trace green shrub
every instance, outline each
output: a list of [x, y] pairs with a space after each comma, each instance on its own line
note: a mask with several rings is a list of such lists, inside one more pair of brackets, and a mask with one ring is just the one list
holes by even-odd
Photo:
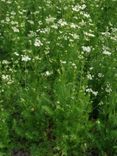
[[106, 0], [98, 1], [70, 0], [66, 1], [62, 0], [54, 1], [47, 0], [40, 1], [22, 0], [24, 1], [1, 0], [0, 5], [0, 66], [0, 151], [0, 155], [10, 155], [16, 150], [29, 152], [33, 156], [86, 156], [98, 155], [101, 156], [113, 156], [117, 154], [117, 126], [116, 122], [117, 114], [116, 112], [117, 108], [116, 104], [117, 102], [116, 90], [117, 86], [116, 61], [117, 56], [116, 53], [117, 48], [116, 43], [117, 38], [116, 11], [117, 5], [116, 1], [110, 1]]

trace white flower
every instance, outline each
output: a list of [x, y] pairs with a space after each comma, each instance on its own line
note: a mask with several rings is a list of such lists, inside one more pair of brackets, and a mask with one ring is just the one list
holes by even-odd
[[89, 37], [94, 37], [95, 35], [91, 33], [85, 32], [84, 33], [85, 35]]
[[11, 24], [14, 25], [18, 25], [18, 22], [16, 21], [11, 21]]
[[101, 106], [104, 105], [103, 101], [100, 101], [99, 105]]
[[3, 59], [2, 64], [9, 64], [10, 62], [6, 60], [4, 60]]
[[90, 16], [90, 15], [86, 13], [82, 14], [87, 18], [91, 17]]
[[34, 46], [37, 47], [41, 47], [39, 46], [43, 45], [41, 41], [39, 39], [35, 39]]
[[82, 48], [84, 52], [89, 52], [87, 53], [91, 52], [91, 47], [87, 46], [82, 46]]
[[9, 85], [13, 83], [15, 81], [12, 80], [10, 75], [5, 75], [3, 74], [1, 78], [2, 78], [3, 82], [7, 83]]
[[9, 4], [13, 3], [11, 1], [7, 1], [8, 5]]
[[29, 23], [33, 25], [34, 25], [34, 21], [30, 20], [28, 20]]
[[76, 70], [77, 68], [77, 67], [75, 63], [72, 63], [72, 65]]
[[99, 124], [101, 123], [100, 120], [97, 120], [96, 123]]
[[93, 70], [94, 67], [91, 67], [88, 69]]
[[88, 72], [87, 78], [90, 80], [92, 80], [92, 75], [89, 73]]
[[86, 21], [84, 21], [83, 18], [81, 22], [79, 22], [80, 27], [81, 26], [85, 26], [86, 25]]
[[76, 12], [80, 11], [80, 9], [79, 5], [77, 5], [73, 7], [72, 10]]
[[49, 23], [53, 23], [54, 22], [56, 18], [50, 16], [46, 18], [46, 21], [49, 25]]
[[36, 33], [32, 31], [30, 31], [28, 35], [30, 37], [35, 37], [36, 35]]
[[62, 19], [61, 18], [58, 22], [58, 24], [60, 24], [62, 26], [66, 26], [67, 24], [67, 22]]
[[8, 81], [10, 77], [8, 76], [10, 75], [2, 75], [2, 79]]
[[96, 96], [97, 96], [98, 92], [99, 91], [94, 91], [90, 88], [87, 88], [85, 91], [89, 93], [91, 93]]
[[20, 55], [16, 52], [14, 52], [14, 55], [18, 56]]
[[86, 7], [86, 5], [84, 3], [81, 8], [83, 11]]
[[98, 92], [99, 91], [92, 91], [92, 94], [96, 96], [97, 96]]
[[63, 64], [66, 64], [68, 62], [61, 60], [59, 61]]
[[57, 24], [53, 24], [52, 26], [51, 24], [51, 28], [57, 29], [58, 28]]
[[6, 17], [6, 21], [9, 22], [10, 22], [10, 18], [8, 17]]
[[50, 76], [52, 73], [53, 72], [47, 71], [45, 73], [46, 76]]
[[105, 91], [108, 93], [112, 92], [112, 91], [111, 87], [109, 83], [107, 83], [106, 86]]
[[105, 50], [104, 49], [103, 54], [106, 55], [110, 56], [111, 54], [109, 51]]
[[79, 35], [75, 34], [72, 34], [72, 37], [75, 39], [79, 39]]
[[16, 12], [12, 11], [11, 14], [12, 15], [16, 15]]
[[76, 28], [78, 26], [76, 24], [72, 23], [70, 25], [71, 28]]
[[13, 31], [15, 32], [19, 32], [19, 29], [15, 27], [12, 27]]
[[32, 59], [28, 56], [24, 55], [22, 55], [22, 61], [26, 62], [31, 60]]
[[100, 77], [100, 78], [105, 76], [101, 73], [98, 73], [98, 77]]

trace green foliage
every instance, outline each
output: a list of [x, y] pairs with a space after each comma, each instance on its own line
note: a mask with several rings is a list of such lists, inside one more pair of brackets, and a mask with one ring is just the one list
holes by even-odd
[[16, 149], [20, 152], [28, 152], [32, 156], [113, 156], [117, 155], [117, 94], [117, 76], [116, 72], [117, 64], [116, 44], [117, 38], [117, 27], [116, 23], [117, 13], [117, 2], [114, 0], [99, 0], [91, 1], [77, 0], [79, 1], [71, 0], [66, 1], [64, 0], [53, 1], [47, 0], [37, 0], [33, 1], [29, 0], [14, 0], [1, 0], [0, 6], [0, 156], [11, 155]]

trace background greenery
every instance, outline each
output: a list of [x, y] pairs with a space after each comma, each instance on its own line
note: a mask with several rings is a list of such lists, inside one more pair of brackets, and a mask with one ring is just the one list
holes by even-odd
[[0, 3], [0, 156], [8, 156], [15, 150], [27, 151], [32, 156], [117, 156], [117, 72], [117, 21], [117, 0], [111, 0], [54, 0], [1, 0]]

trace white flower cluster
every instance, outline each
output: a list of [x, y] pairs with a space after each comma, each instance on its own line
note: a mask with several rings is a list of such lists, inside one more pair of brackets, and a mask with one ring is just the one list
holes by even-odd
[[52, 73], [51, 71], [46, 71], [45, 73], [45, 77], [46, 75], [47, 77], [53, 74]]
[[100, 78], [105, 76], [101, 73], [98, 73], [98, 77]]
[[61, 19], [58, 21], [58, 24], [62, 27], [67, 25], [67, 22], [65, 20]]
[[89, 73], [87, 75], [87, 79], [92, 80], [94, 76]]
[[25, 62], [27, 62], [31, 60], [32, 59], [28, 56], [26, 55], [22, 55], [21, 54], [22, 58], [21, 60]]
[[110, 56], [111, 54], [112, 53], [106, 50], [105, 51], [104, 49], [103, 54], [106, 55]]
[[46, 22], [47, 24], [52, 23], [54, 22], [56, 18], [55, 18], [51, 16], [50, 16], [46, 18]]
[[5, 75], [4, 73], [1, 77], [3, 82], [4, 82], [9, 85], [13, 83], [15, 81], [12, 80], [10, 75]]
[[43, 45], [41, 41], [40, 40], [36, 38], [34, 44], [35, 47], [39, 47]]
[[72, 10], [76, 12], [80, 12], [78, 11], [83, 10], [86, 8], [86, 5], [84, 4], [82, 5], [76, 5], [72, 7]]
[[19, 29], [16, 27], [12, 27], [12, 30], [15, 32], [19, 32]]
[[107, 82], [105, 90], [107, 93], [111, 93], [112, 91], [111, 85], [108, 83]]
[[99, 95], [98, 94], [98, 91], [93, 91], [92, 88], [86, 88], [86, 90], [85, 91], [89, 93], [91, 93], [95, 96]]
[[91, 47], [87, 46], [82, 46], [82, 50], [85, 52], [90, 53], [91, 51]]
[[104, 46], [103, 47], [103, 52], [101, 52], [105, 55], [110, 56], [111, 54], [111, 52], [110, 52], [108, 47]]
[[5, 60], [4, 61], [3, 59], [2, 64], [6, 64], [6, 65], [10, 63], [9, 61]]

